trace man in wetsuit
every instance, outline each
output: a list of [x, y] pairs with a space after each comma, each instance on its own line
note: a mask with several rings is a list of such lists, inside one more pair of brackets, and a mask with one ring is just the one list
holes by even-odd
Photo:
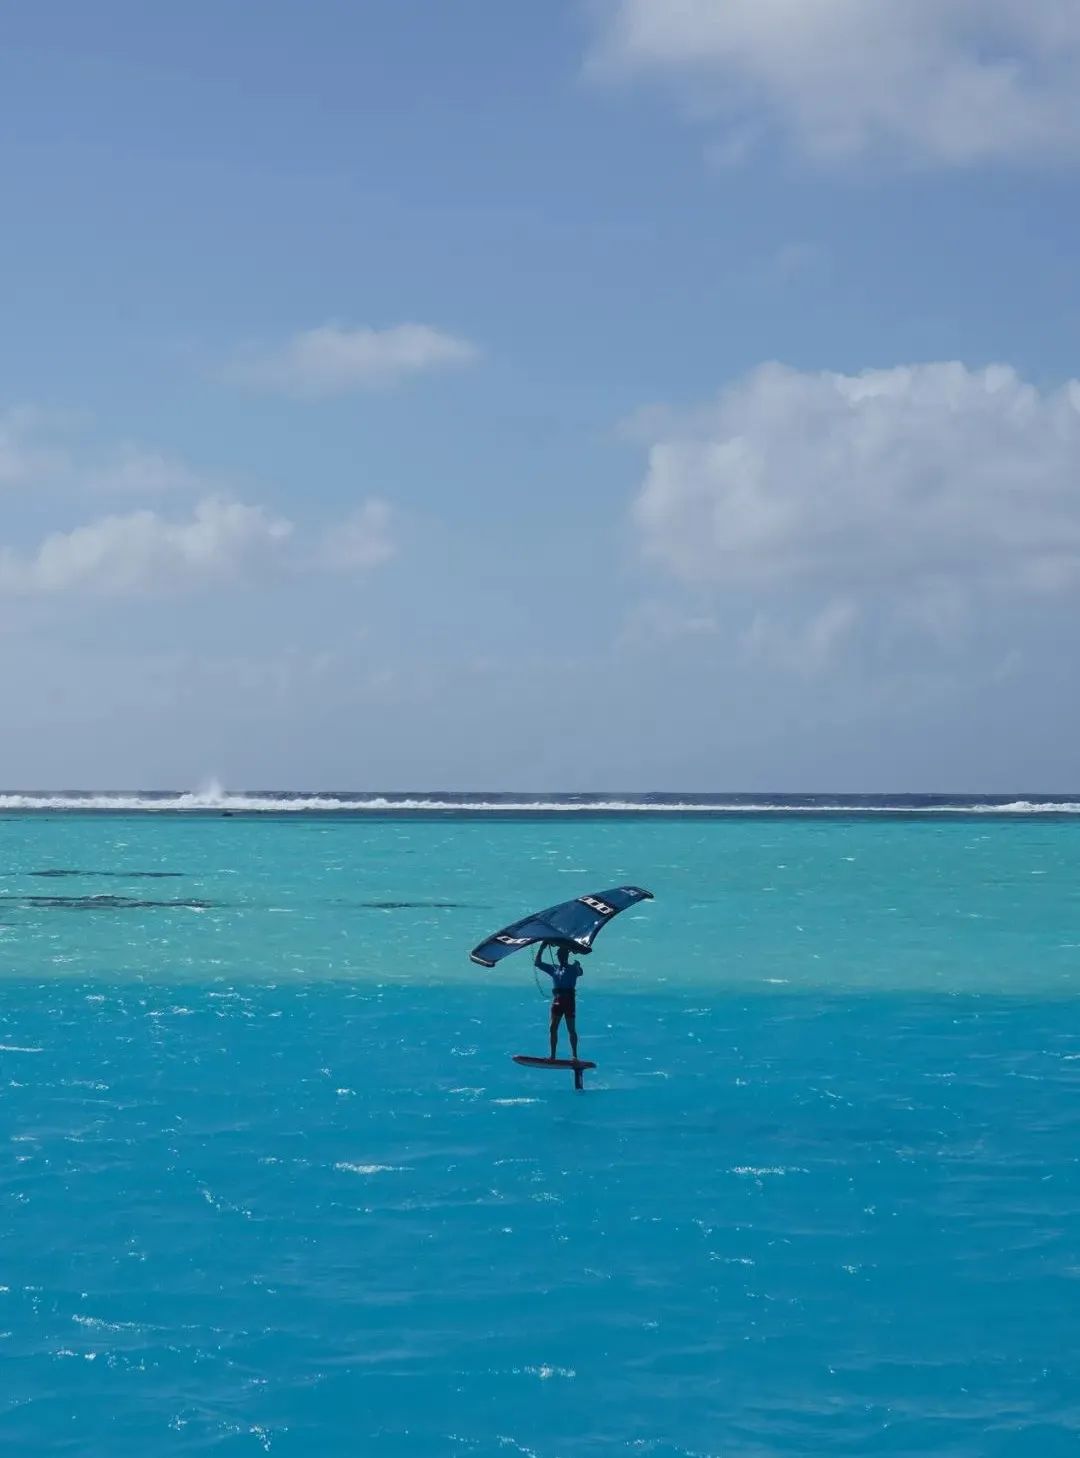
[[556, 944], [557, 962], [553, 964], [544, 960], [544, 952], [549, 943], [542, 943], [537, 953], [534, 965], [551, 977], [553, 985], [550, 1027], [550, 1059], [555, 1061], [559, 1022], [565, 1018], [571, 1047], [572, 1057], [576, 1060], [578, 1056], [578, 1044], [576, 1028], [576, 982], [583, 974], [580, 963], [570, 960], [570, 947], [564, 943]]

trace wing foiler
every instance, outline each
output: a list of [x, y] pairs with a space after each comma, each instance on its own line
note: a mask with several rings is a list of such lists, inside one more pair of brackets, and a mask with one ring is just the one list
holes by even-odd
[[653, 899], [652, 893], [640, 887], [624, 886], [579, 897], [525, 917], [489, 937], [471, 952], [470, 959], [481, 966], [491, 968], [508, 955], [538, 942], [565, 943], [579, 954], [588, 953], [599, 931], [620, 912], [643, 901]]

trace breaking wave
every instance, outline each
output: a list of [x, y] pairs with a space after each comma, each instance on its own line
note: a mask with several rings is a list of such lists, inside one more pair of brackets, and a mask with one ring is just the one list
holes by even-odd
[[421, 793], [321, 793], [268, 791], [228, 792], [215, 783], [189, 792], [97, 792], [83, 791], [0, 793], [0, 813], [41, 812], [251, 814], [325, 814], [392, 815], [410, 813], [479, 814], [646, 814], [740, 816], [767, 815], [810, 816], [879, 815], [1080, 815], [1080, 798], [963, 796], [931, 795], [859, 796], [676, 794], [604, 795]]

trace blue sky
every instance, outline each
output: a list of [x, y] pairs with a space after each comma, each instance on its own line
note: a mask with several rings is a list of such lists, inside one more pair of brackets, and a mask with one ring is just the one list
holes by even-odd
[[220, 3], [170, 7], [54, 0], [11, 15], [0, 60], [3, 333], [0, 351], [0, 778], [8, 788], [229, 786], [1033, 790], [1080, 787], [1076, 628], [1080, 566], [1080, 416], [1076, 174], [1080, 155], [1080, 21], [1055, 0], [987, 0], [975, 22], [964, 0], [918, 0], [886, 12], [857, 0], [504, 0]]

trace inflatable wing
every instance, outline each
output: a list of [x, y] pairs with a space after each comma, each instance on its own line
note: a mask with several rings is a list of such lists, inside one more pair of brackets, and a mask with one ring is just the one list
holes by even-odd
[[589, 895], [585, 895], [523, 918], [489, 937], [470, 953], [472, 962], [489, 968], [519, 949], [539, 942], [566, 943], [578, 954], [591, 952], [593, 942], [604, 925], [629, 906], [652, 898], [652, 893], [639, 887], [624, 886]]

